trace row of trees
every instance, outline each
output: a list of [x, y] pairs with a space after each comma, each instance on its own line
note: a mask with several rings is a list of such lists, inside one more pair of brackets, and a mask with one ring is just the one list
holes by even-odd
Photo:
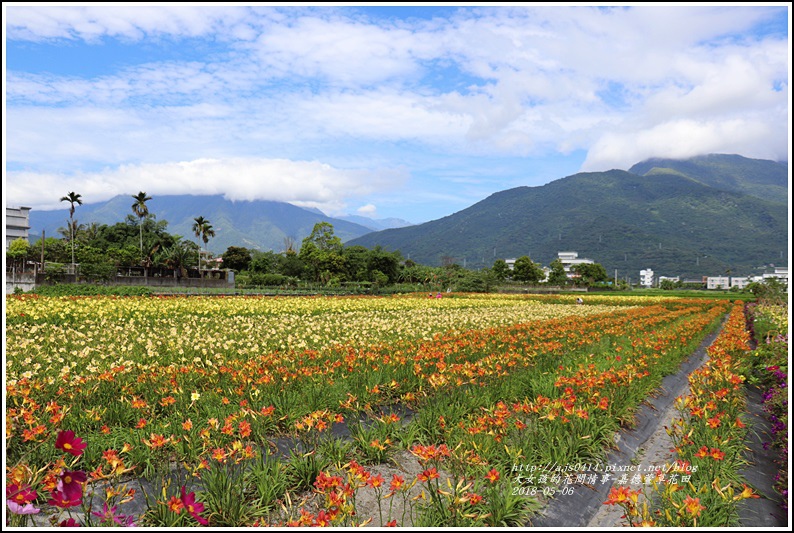
[[559, 259], [555, 259], [550, 265], [548, 276], [541, 265], [532, 261], [527, 255], [517, 258], [511, 271], [506, 261], [502, 259], [496, 260], [492, 269], [499, 280], [504, 281], [508, 279], [534, 284], [542, 282], [552, 285], [560, 286], [573, 283], [588, 286], [608, 281], [608, 276], [606, 270], [600, 263], [585, 263], [574, 265], [571, 269], [573, 276], [569, 278], [563, 264]]
[[[144, 249], [143, 244], [143, 239], [144, 219], [150, 216], [147, 204], [147, 202], [153, 198], [144, 192], [140, 191], [137, 195], [133, 195], [134, 202], [131, 207], [134, 215], [138, 217], [139, 241], [139, 250], [142, 257]], [[74, 251], [75, 235], [81, 228], [74, 219], [75, 205], [82, 205], [82, 195], [72, 191], [60, 199], [61, 203], [65, 201], [70, 202], [68, 232], [72, 250], [72, 263], [75, 263]], [[201, 238], [206, 245], [208, 242], [209, 237], [214, 237], [215, 233], [213, 228], [209, 221], [202, 216], [194, 218], [193, 230], [196, 237]]]
[[235, 270], [241, 274], [237, 279], [242, 283], [257, 286], [289, 283], [299, 279], [309, 280], [326, 285], [337, 285], [344, 282], [368, 282], [381, 286], [397, 283], [420, 283], [435, 289], [453, 287], [459, 290], [486, 291], [507, 281], [534, 284], [545, 283], [558, 286], [573, 284], [591, 286], [608, 280], [606, 271], [601, 264], [583, 264], [572, 267], [574, 276], [570, 279], [559, 259], [552, 262], [548, 278], [543, 267], [525, 255], [517, 259], [512, 270], [503, 259], [496, 260], [492, 268], [479, 271], [469, 271], [455, 264], [438, 267], [427, 267], [403, 259], [399, 251], [389, 252], [378, 246], [371, 250], [361, 246], [344, 246], [330, 223], [324, 222], [315, 225], [311, 234], [303, 240], [299, 252], [288, 244], [283, 253], [251, 251], [244, 248], [230, 247], [223, 255], [224, 266]]
[[[237, 271], [239, 283], [249, 286], [266, 286], [290, 284], [306, 281], [333, 286], [348, 282], [365, 282], [380, 286], [401, 283], [419, 283], [436, 289], [453, 287], [457, 290], [485, 291], [509, 280], [522, 283], [562, 285], [572, 283], [558, 259], [553, 262], [547, 279], [543, 268], [526, 256], [518, 258], [511, 270], [503, 259], [497, 260], [492, 268], [479, 271], [469, 271], [455, 264], [438, 267], [427, 267], [403, 258], [399, 251], [389, 252], [378, 246], [371, 250], [361, 246], [344, 246], [330, 222], [317, 223], [297, 250], [292, 239], [286, 239], [282, 252], [250, 250], [242, 247], [230, 246], [222, 256], [224, 267]], [[111, 225], [79, 224], [75, 217], [76, 206], [82, 205], [82, 195], [71, 191], [60, 200], [69, 203], [68, 227], [58, 229], [63, 238], [48, 238], [29, 246], [23, 241], [13, 243], [8, 256], [13, 259], [38, 258], [42, 249], [45, 262], [80, 264], [80, 270], [83, 275], [101, 278], [113, 275], [119, 267], [143, 267], [153, 272], [159, 269], [171, 269], [186, 277], [198, 265], [200, 270], [201, 242], [206, 246], [215, 233], [212, 223], [203, 216], [195, 217], [192, 230], [199, 244], [167, 231], [167, 221], [159, 221], [149, 211], [147, 203], [153, 198], [142, 191], [133, 196], [132, 213], [127, 215], [124, 221]], [[608, 280], [604, 268], [596, 263], [575, 266], [576, 283], [590, 285]]]
[[[75, 217], [76, 207], [83, 204], [82, 195], [73, 191], [60, 198], [60, 202], [69, 202], [69, 217], [66, 228], [59, 228], [61, 239], [51, 237], [38, 241], [31, 246], [24, 240], [12, 242], [7, 254], [16, 267], [23, 267], [27, 259], [39, 259], [42, 255], [46, 263], [55, 264], [54, 272], [58, 273], [58, 264], [79, 264], [81, 275], [98, 278], [111, 276], [120, 267], [164, 268], [177, 271], [181, 275], [188, 275], [188, 270], [196, 266], [200, 268], [200, 245], [168, 233], [166, 221], [157, 221], [155, 215], [150, 214], [147, 203], [153, 198], [142, 191], [133, 196], [132, 211], [123, 221], [112, 225], [80, 224]], [[205, 217], [195, 217], [192, 229], [196, 238], [206, 246], [215, 233], [213, 226]]]

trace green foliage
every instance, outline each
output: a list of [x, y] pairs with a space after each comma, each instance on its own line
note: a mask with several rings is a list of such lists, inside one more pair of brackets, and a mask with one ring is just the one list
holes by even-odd
[[563, 263], [558, 258], [551, 262], [550, 267], [551, 271], [549, 275], [548, 283], [552, 285], [563, 285], [567, 284], [568, 280], [567, 274], [566, 274]]
[[382, 286], [387, 285], [389, 281], [389, 277], [381, 271], [377, 270], [373, 270], [371, 273], [372, 282], [378, 286]]
[[254, 251], [248, 268], [249, 272], [266, 273], [274, 272], [280, 262], [282, 256], [272, 251], [263, 252], [259, 251]]
[[454, 291], [465, 292], [472, 292], [485, 293], [494, 291], [499, 282], [497, 277], [489, 268], [482, 271], [468, 271], [458, 279], [454, 287]]
[[379, 246], [375, 246], [373, 249], [367, 252], [367, 261], [366, 266], [367, 270], [373, 273], [377, 271], [387, 276], [386, 283], [379, 284], [384, 285], [388, 283], [393, 283], [398, 280], [399, 274], [400, 262], [402, 258], [400, 252], [388, 252]]
[[299, 492], [313, 489], [313, 484], [320, 472], [327, 468], [330, 464], [329, 460], [319, 456], [315, 450], [303, 454], [294, 451], [290, 457], [287, 464], [287, 481], [290, 491]]
[[345, 270], [345, 260], [342, 254], [343, 245], [340, 238], [334, 235], [333, 225], [326, 222], [320, 222], [315, 225], [310, 235], [303, 240], [298, 257], [306, 266], [313, 280], [326, 283], [333, 277], [337, 275], [343, 275]]
[[593, 285], [599, 282], [604, 282], [608, 280], [608, 277], [605, 268], [600, 263], [583, 263], [572, 266], [571, 270], [577, 273], [580, 277], [577, 281], [578, 284], [589, 286]]
[[238, 272], [248, 269], [249, 266], [252, 260], [250, 250], [243, 247], [229, 246], [222, 256], [224, 268], [228, 268]]
[[760, 301], [773, 305], [786, 303], [787, 299], [787, 286], [777, 278], [768, 278], [761, 282], [752, 282], [745, 288], [756, 297]]
[[245, 474], [246, 481], [253, 489], [255, 501], [255, 506], [265, 512], [269, 512], [275, 509], [279, 500], [287, 493], [288, 485], [288, 478], [285, 466], [277, 455], [273, 455], [267, 450], [259, 458], [254, 460], [250, 471]]
[[676, 286], [675, 282], [669, 279], [665, 279], [660, 282], [660, 288], [664, 290], [672, 290], [676, 288]]
[[181, 276], [187, 276], [187, 269], [197, 264], [199, 247], [190, 241], [181, 240], [170, 247], [162, 249], [161, 253], [157, 258], [156, 264], [160, 263], [170, 269], [178, 270]]
[[276, 274], [252, 272], [247, 274], [241, 275], [237, 278], [237, 285], [243, 288], [288, 287], [297, 287], [297, 279], [292, 277]]
[[95, 263], [80, 263], [80, 276], [85, 279], [93, 281], [107, 281], [112, 280], [116, 273], [116, 269], [114, 265], [107, 262], [99, 262]]
[[33, 292], [43, 296], [94, 296], [98, 295], [115, 296], [148, 296], [153, 293], [152, 289], [148, 287], [138, 286], [109, 286], [90, 284], [57, 284], [55, 285], [44, 285], [36, 287]]
[[504, 259], [497, 259], [494, 263], [491, 269], [494, 275], [498, 281], [504, 281], [509, 276], [510, 272], [509, 267]]
[[520, 281], [531, 283], [537, 283], [542, 280], [544, 276], [542, 268], [536, 263], [531, 260], [528, 256], [524, 255], [515, 260], [513, 274], [513, 279]]
[[22, 259], [28, 256], [30, 252], [30, 246], [26, 239], [18, 238], [11, 242], [9, 246], [6, 250], [7, 257], [14, 259]]
[[242, 527], [252, 525], [255, 520], [267, 514], [267, 510], [257, 506], [252, 506], [247, 499], [247, 484], [243, 482], [243, 465], [213, 462], [207, 472], [202, 474], [202, 483], [204, 487], [203, 495], [205, 507], [205, 516], [211, 527]]
[[[68, 263], [71, 260], [70, 251], [66, 241], [50, 237], [45, 238], [43, 243], [44, 253], [44, 262]], [[42, 240], [40, 239], [33, 244], [32, 249], [37, 256], [41, 253], [42, 247]]]

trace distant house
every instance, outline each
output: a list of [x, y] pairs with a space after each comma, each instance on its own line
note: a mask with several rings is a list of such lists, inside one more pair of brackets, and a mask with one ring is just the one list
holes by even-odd
[[788, 267], [775, 267], [774, 273], [766, 273], [762, 275], [764, 280], [771, 278], [775, 278], [788, 286]]
[[702, 287], [706, 285], [706, 277], [699, 279], [692, 278], [686, 279], [686, 278], [681, 281], [681, 284], [686, 287], [692, 288], [693, 287]]
[[640, 285], [650, 289], [653, 285], [654, 273], [652, 269], [646, 269], [640, 271]]
[[570, 270], [575, 266], [579, 264], [594, 264], [593, 260], [585, 258], [579, 258], [577, 252], [558, 252], [558, 259], [562, 264], [567, 276], [570, 278], [576, 275]]
[[747, 277], [731, 277], [730, 288], [744, 289], [751, 281], [751, 279]]
[[12, 241], [21, 238], [28, 242], [28, 233], [30, 229], [30, 222], [29, 217], [30, 207], [24, 207], [14, 208], [6, 207], [6, 249], [8, 249]]
[[707, 277], [706, 284], [706, 289], [726, 289], [730, 288], [730, 277], [724, 276], [717, 276], [713, 277]]

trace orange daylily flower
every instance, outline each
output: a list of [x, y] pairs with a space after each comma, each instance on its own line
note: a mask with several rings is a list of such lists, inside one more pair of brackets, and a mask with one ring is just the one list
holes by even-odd
[[700, 498], [692, 498], [691, 496], [687, 496], [683, 502], [684, 509], [689, 512], [691, 516], [695, 517], [699, 516], [701, 510], [705, 509], [705, 506], [700, 504]]

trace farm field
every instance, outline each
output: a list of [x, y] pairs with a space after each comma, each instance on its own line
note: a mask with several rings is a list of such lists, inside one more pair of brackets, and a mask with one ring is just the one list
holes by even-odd
[[[602, 461], [616, 431], [630, 426], [640, 404], [733, 309], [730, 301], [656, 297], [589, 296], [578, 306], [574, 296], [481, 295], [457, 294], [443, 296], [271, 298], [263, 297], [8, 297], [6, 301], [6, 486], [16, 486], [19, 504], [58, 511], [57, 519], [90, 525], [135, 524], [156, 526], [357, 525], [371, 519], [375, 525], [470, 526], [522, 526], [547, 498], [566, 489], [560, 472]], [[149, 479], [158, 490], [146, 496], [145, 511], [134, 517], [124, 507], [142, 495], [132, 493], [130, 479]], [[88, 503], [86, 485], [107, 488]], [[517, 471], [541, 474], [517, 483]], [[384, 470], [411, 460], [416, 468]], [[365, 498], [374, 516], [361, 512]]]

